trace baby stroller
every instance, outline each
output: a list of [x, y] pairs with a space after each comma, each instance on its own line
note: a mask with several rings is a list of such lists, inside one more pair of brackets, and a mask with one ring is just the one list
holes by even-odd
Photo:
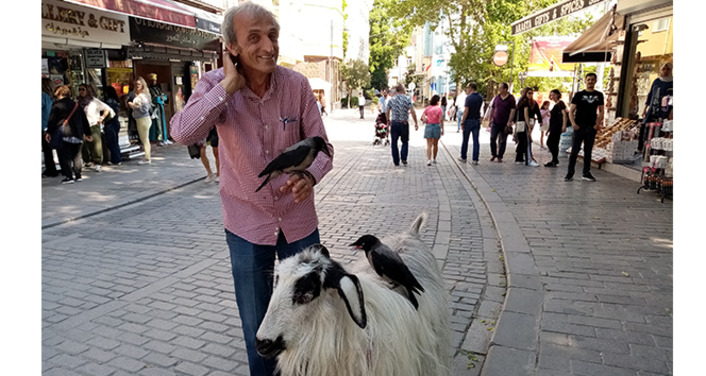
[[384, 147], [385, 146], [389, 145], [388, 130], [386, 115], [384, 113], [380, 113], [376, 118], [375, 127], [375, 138], [372, 145], [380, 145], [384, 143]]

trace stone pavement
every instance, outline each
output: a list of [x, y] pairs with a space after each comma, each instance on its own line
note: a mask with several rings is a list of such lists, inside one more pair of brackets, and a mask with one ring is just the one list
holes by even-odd
[[[344, 263], [358, 256], [346, 245], [363, 233], [386, 234], [406, 229], [421, 210], [431, 214], [422, 234], [442, 266], [452, 299], [453, 344], [455, 351], [454, 375], [641, 375], [672, 373], [672, 221], [671, 200], [662, 204], [649, 192], [636, 195], [637, 183], [597, 170], [597, 183], [577, 181], [564, 184], [565, 163], [557, 170], [487, 162], [487, 133], [482, 132], [481, 165], [456, 163], [461, 136], [448, 126], [437, 166], [425, 166], [423, 132], [411, 132], [409, 167], [392, 167], [388, 146], [372, 146], [374, 115], [366, 113], [367, 120], [358, 120], [358, 110], [340, 110], [324, 120], [335, 149], [334, 169], [316, 188], [322, 242]], [[153, 166], [137, 166], [134, 161], [96, 173], [88, 171], [84, 182], [62, 186], [58, 179], [42, 179], [42, 352], [43, 375], [247, 375], [246, 357], [235, 304], [217, 186], [204, 183], [205, 172], [199, 160], [190, 160], [184, 146], [156, 148]]]

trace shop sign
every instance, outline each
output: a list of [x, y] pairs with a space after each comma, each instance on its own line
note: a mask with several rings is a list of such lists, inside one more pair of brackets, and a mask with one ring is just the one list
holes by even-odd
[[105, 54], [105, 50], [99, 49], [84, 49], [85, 64], [86, 68], [106, 68], [105, 60], [106, 60]]
[[575, 13], [594, 5], [606, 1], [604, 0], [567, 0], [525, 17], [511, 24], [512, 31], [512, 35], [516, 35], [541, 26], [555, 20]]
[[127, 16], [110, 13], [54, 0], [42, 0], [42, 35], [56, 37], [114, 44], [119, 45], [127, 45], [131, 42]]
[[493, 56], [492, 59], [493, 64], [499, 67], [503, 66], [507, 63], [509, 55], [508, 55], [507, 51], [496, 51]]
[[133, 40], [145, 43], [151, 43], [184, 48], [190, 48], [198, 50], [206, 50], [219, 51], [217, 36], [211, 33], [196, 29], [182, 27], [170, 24], [162, 23], [140, 18], [130, 17], [129, 21], [130, 25], [130, 32]]

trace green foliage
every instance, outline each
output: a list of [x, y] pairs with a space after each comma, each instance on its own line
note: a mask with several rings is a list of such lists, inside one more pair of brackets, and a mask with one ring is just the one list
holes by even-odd
[[[472, 81], [478, 84], [480, 93], [484, 93], [488, 85], [500, 82], [512, 82], [518, 92], [519, 82], [518, 73], [526, 70], [528, 66], [532, 37], [578, 34], [593, 23], [588, 14], [578, 21], [563, 18], [519, 35], [512, 36], [511, 23], [532, 13], [557, 3], [557, 0], [453, 0], [439, 1], [417, 0], [406, 0], [398, 2], [384, 2], [388, 14], [398, 19], [404, 20], [411, 27], [420, 27], [427, 23], [434, 29], [442, 22], [449, 25], [445, 30], [455, 52], [451, 54], [449, 63], [452, 81], [461, 84]], [[505, 44], [509, 46], [510, 60], [504, 67], [498, 67], [491, 63], [496, 44]], [[559, 87], [562, 82], [570, 79], [543, 78], [535, 77], [527, 79], [526, 84], [534, 84], [542, 90], [547, 87]]]
[[[409, 45], [411, 36], [411, 25], [399, 19], [394, 19], [388, 14], [388, 10], [395, 4], [396, 0], [374, 0], [373, 7], [369, 14], [370, 34], [369, 38], [370, 52], [370, 70], [374, 77], [372, 86], [379, 90], [387, 86], [387, 74], [390, 68], [394, 67], [394, 62], [397, 57], [401, 55], [405, 48]], [[382, 81], [383, 73], [385, 78], [384, 82]]]
[[355, 60], [348, 60], [342, 64], [340, 68], [341, 80], [346, 83], [347, 91], [346, 89], [347, 95], [350, 99], [353, 90], [360, 88], [369, 87], [370, 83], [370, 74], [368, 65], [361, 60], [357, 59]]
[[[343, 56], [346, 56], [346, 54], [348, 46], [349, 38], [349, 34], [344, 27], [342, 38], [342, 42]], [[342, 8], [344, 23], [347, 18], [348, 18], [348, 14], [346, 13], [347, 7], [347, 2], [346, 0], [342, 0]]]
[[416, 69], [414, 65], [409, 65], [405, 76], [405, 85], [408, 89], [410, 83], [414, 82], [417, 88], [421, 87], [423, 84], [423, 76], [419, 75], [415, 75], [415, 73]]
[[375, 89], [382, 90], [388, 86], [388, 75], [385, 69], [375, 69], [371, 74], [371, 86]]

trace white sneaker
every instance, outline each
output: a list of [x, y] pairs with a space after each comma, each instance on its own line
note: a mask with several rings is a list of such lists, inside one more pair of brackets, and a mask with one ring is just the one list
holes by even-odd
[[538, 165], [540, 164], [535, 161], [531, 161], [529, 164], [529, 166], [536, 167], [540, 166]]
[[139, 161], [138, 160], [138, 165], [149, 164], [151, 164], [151, 159], [146, 160], [144, 159]]
[[212, 175], [208, 175], [205, 179], [205, 183], [210, 183], [214, 181], [214, 176]]
[[214, 182], [219, 183], [220, 181], [219, 177], [217, 174], [214, 179]]
[[427, 160], [427, 166], [431, 166], [432, 163], [431, 160]]
[[102, 169], [101, 165], [95, 165], [93, 168], [93, 170], [97, 172], [101, 172], [102, 170]]
[[477, 165], [480, 163], [476, 160], [475, 160], [473, 161], [472, 162], [473, 165]]
[[437, 160], [435, 158], [433, 161], [433, 164], [437, 164]]

